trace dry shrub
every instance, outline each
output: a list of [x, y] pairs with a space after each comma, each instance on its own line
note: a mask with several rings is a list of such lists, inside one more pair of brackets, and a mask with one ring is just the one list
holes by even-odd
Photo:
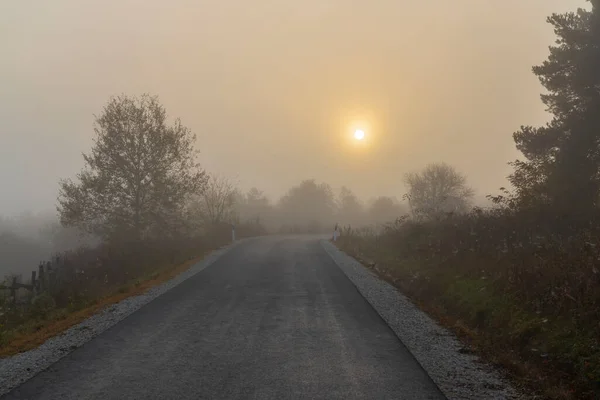
[[424, 304], [441, 309], [458, 319], [466, 321], [480, 333], [490, 351], [514, 351], [522, 361], [537, 365], [555, 379], [554, 383], [575, 388], [578, 398], [593, 398], [600, 395], [600, 350], [598, 341], [600, 331], [600, 212], [592, 215], [559, 215], [539, 210], [513, 211], [506, 209], [477, 209], [466, 215], [451, 215], [436, 221], [399, 220], [378, 233], [348, 230], [342, 235], [341, 246], [353, 254], [376, 265], [378, 272]]
[[[84, 248], [58, 254], [49, 261], [44, 263], [46, 284], [44, 292], [34, 297], [29, 291], [30, 301], [15, 307], [5, 301], [0, 304], [0, 334], [4, 335], [36, 320], [52, 319], [55, 312], [74, 311], [82, 309], [99, 299], [116, 291], [121, 291], [142, 280], [151, 278], [160, 269], [171, 268], [231, 242], [231, 224], [216, 224], [209, 229], [209, 234], [193, 237], [182, 236], [158, 240], [147, 240], [142, 242], [128, 241], [101, 245], [95, 248]], [[242, 238], [265, 234], [264, 227], [256, 221], [236, 225], [236, 238]]]

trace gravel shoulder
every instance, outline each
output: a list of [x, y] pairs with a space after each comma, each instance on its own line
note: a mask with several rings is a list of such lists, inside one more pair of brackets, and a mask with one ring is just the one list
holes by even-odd
[[320, 244], [353, 283], [360, 292], [386, 322], [417, 360], [449, 400], [512, 399], [526, 399], [526, 396], [521, 394], [493, 368], [483, 363], [475, 356], [461, 352], [463, 346], [453, 334], [439, 325], [393, 286], [382, 280], [352, 257], [344, 253], [329, 241], [323, 239]]
[[116, 324], [151, 301], [193, 276], [215, 262], [223, 255], [246, 240], [241, 240], [235, 243], [212, 252], [201, 261], [195, 264], [187, 270], [174, 278], [150, 289], [144, 294], [130, 297], [105, 309], [99, 313], [72, 327], [38, 347], [29, 351], [9, 357], [0, 360], [0, 396], [7, 393], [11, 390], [47, 368], [76, 349]]

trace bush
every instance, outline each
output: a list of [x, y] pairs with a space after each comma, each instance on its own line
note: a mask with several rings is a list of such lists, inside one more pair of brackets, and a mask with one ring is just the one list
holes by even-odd
[[[26, 331], [31, 322], [46, 320], [49, 316], [57, 317], [61, 313], [77, 311], [114, 292], [127, 293], [138, 282], [145, 277], [158, 276], [157, 270], [182, 264], [211, 250], [231, 242], [231, 228], [228, 224], [227, 229], [216, 229], [208, 236], [185, 237], [173, 237], [168, 239], [104, 244], [92, 249], [80, 249], [63, 253], [44, 264], [43, 292], [33, 298], [28, 304], [15, 307], [0, 304], [0, 334], [4, 339], [0, 340], [4, 346], [8, 334], [22, 329]], [[242, 224], [239, 232], [243, 236], [254, 236], [261, 228], [252, 224]], [[4, 300], [0, 296], [0, 303]]]
[[500, 208], [487, 210], [477, 209], [466, 215], [449, 215], [441, 221], [418, 222], [408, 219], [399, 220], [378, 233], [347, 230], [340, 240], [340, 246], [363, 260], [373, 260], [379, 272], [420, 302], [444, 311], [448, 315], [464, 321], [481, 335], [492, 352], [502, 349], [513, 351], [520, 357], [559, 377], [555, 382], [578, 386], [580, 398], [588, 398], [598, 391], [598, 372], [600, 368], [600, 272], [600, 212], [583, 216], [552, 214], [541, 209], [515, 211]]
[[31, 306], [28, 311], [30, 315], [34, 318], [39, 319], [43, 319], [47, 317], [52, 311], [56, 309], [56, 303], [53, 297], [46, 291], [32, 298]]

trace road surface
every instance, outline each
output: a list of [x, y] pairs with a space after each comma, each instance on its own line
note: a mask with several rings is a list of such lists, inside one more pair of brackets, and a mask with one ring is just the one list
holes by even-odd
[[1, 399], [276, 399], [444, 399], [443, 395], [391, 330], [322, 248], [317, 239], [305, 237], [270, 237], [254, 239], [238, 245], [212, 265], [142, 308], [8, 394]]

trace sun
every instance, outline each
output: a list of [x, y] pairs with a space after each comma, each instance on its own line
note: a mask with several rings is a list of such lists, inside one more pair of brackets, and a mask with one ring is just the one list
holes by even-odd
[[360, 129], [356, 129], [354, 133], [354, 138], [359, 141], [364, 140], [365, 136], [365, 132], [362, 130]]

